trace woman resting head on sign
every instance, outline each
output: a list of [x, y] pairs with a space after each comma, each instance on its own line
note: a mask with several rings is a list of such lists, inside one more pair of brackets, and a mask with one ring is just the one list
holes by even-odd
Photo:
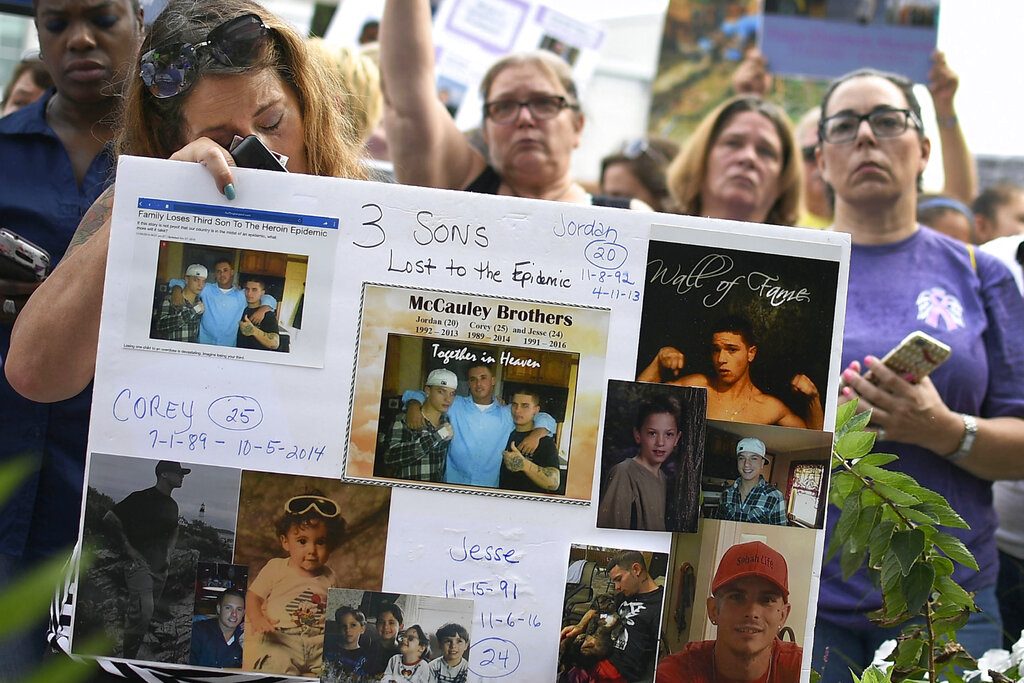
[[[920, 484], [941, 494], [971, 527], [951, 530], [975, 556], [980, 572], [957, 565], [952, 578], [973, 593], [982, 613], [973, 613], [957, 639], [975, 657], [1001, 645], [999, 606], [995, 596], [998, 567], [991, 479], [1022, 479], [1024, 470], [1024, 344], [1024, 304], [1009, 271], [995, 259], [915, 222], [919, 178], [929, 160], [930, 142], [923, 134], [920, 108], [907, 78], [865, 69], [845, 76], [832, 83], [824, 98], [816, 153], [819, 170], [835, 195], [835, 230], [851, 234], [852, 247], [843, 349], [844, 369], [840, 403], [859, 397], [858, 410], [872, 409], [871, 424], [883, 443], [875, 449], [900, 456], [894, 467], [913, 476]], [[823, 673], [823, 683], [849, 679], [848, 666], [858, 669], [870, 663], [877, 645], [898, 632], [871, 624], [864, 614], [882, 606], [881, 595], [863, 570], [844, 582], [837, 557], [822, 568], [812, 667]], [[914, 330], [923, 331], [952, 347], [950, 359], [928, 376], [913, 384], [877, 360]], [[832, 535], [839, 511], [828, 514], [827, 535]], [[825, 665], [825, 646], [831, 649]]]
[[[544, 51], [506, 56], [490, 67], [481, 84], [481, 95], [484, 100], [482, 134], [489, 151], [488, 160], [474, 148], [459, 129], [435, 91], [434, 62], [430, 5], [427, 0], [388, 0], [381, 21], [381, 72], [385, 95], [385, 125], [396, 177], [402, 183], [431, 187], [571, 202], [609, 204], [602, 198], [595, 199], [573, 180], [570, 169], [572, 152], [579, 144], [584, 122], [570, 68], [560, 57]], [[631, 206], [626, 199], [613, 205]], [[644, 208], [643, 202], [633, 202], [634, 208]]]
[[740, 96], [728, 100], [705, 117], [667, 171], [668, 187], [676, 201], [678, 212], [689, 215], [783, 225], [795, 225], [800, 211], [802, 182], [801, 161], [797, 152], [791, 125], [785, 114], [779, 107], [756, 96]]
[[[116, 142], [116, 153], [198, 162], [207, 168], [221, 193], [231, 200], [236, 194], [227, 147], [235, 136], [257, 135], [269, 149], [288, 157], [288, 171], [358, 179], [363, 176], [350, 126], [338, 106], [337, 84], [331, 73], [309, 55], [301, 37], [281, 20], [251, 0], [172, 0], [154, 23], [142, 44], [140, 64], [126, 91], [121, 135]], [[55, 401], [74, 395], [87, 385], [94, 373], [101, 299], [95, 296], [68, 296], [69, 292], [96, 292], [105, 272], [113, 194], [108, 189], [85, 215], [63, 262], [33, 296], [18, 319], [5, 367], [9, 382], [23, 395], [38, 401]]]

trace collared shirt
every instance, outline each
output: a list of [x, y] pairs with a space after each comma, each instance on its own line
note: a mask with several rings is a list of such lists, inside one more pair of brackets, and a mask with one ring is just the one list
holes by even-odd
[[194, 665], [224, 668], [240, 668], [242, 664], [242, 648], [241, 644], [242, 626], [238, 627], [228, 640], [224, 639], [217, 617], [196, 622], [192, 628], [191, 646], [189, 663]]
[[[0, 553], [23, 557], [28, 561], [48, 556], [71, 546], [77, 536], [92, 385], [74, 398], [51, 404], [34, 403], [16, 394], [0, 371], [0, 462], [26, 454], [39, 460], [42, 468], [28, 479], [0, 511]], [[53, 94], [52, 89], [36, 102], [0, 120], [0, 224], [50, 252], [53, 266], [61, 259], [82, 217], [112, 179], [112, 157], [106, 148], [91, 163], [81, 185], [77, 183], [70, 158], [60, 140], [45, 119], [45, 109]], [[11, 325], [0, 324], [0, 357], [6, 357], [10, 344]]]
[[183, 297], [181, 306], [174, 306], [171, 302], [170, 297], [164, 297], [156, 326], [156, 331], [160, 338], [170, 341], [188, 342], [193, 343], [198, 341], [201, 314], [194, 309], [196, 304]]
[[393, 476], [397, 478], [421, 481], [442, 482], [444, 478], [450, 441], [441, 437], [437, 431], [449, 422], [447, 415], [441, 414], [437, 428], [424, 419], [424, 428], [417, 430], [410, 429], [406, 423], [404, 414], [399, 414], [392, 427], [387, 451], [384, 457], [385, 464], [393, 468]]
[[[497, 487], [499, 483], [502, 454], [510, 433], [514, 428], [510, 407], [493, 400], [488, 406], [478, 408], [471, 396], [456, 395], [447, 414], [455, 429], [455, 435], [451, 443], [445, 477], [448, 483], [468, 484], [480, 486]], [[553, 436], [556, 432], [556, 423], [548, 413], [540, 412], [534, 418], [535, 428], [544, 428]], [[403, 395], [403, 406], [412, 399], [424, 403], [426, 395], [421, 391], [406, 391]]]
[[723, 491], [716, 515], [716, 519], [779, 525], [787, 525], [787, 519], [783, 497], [780, 491], [770, 484], [761, 476], [758, 482], [743, 500], [740, 495], [740, 478]]

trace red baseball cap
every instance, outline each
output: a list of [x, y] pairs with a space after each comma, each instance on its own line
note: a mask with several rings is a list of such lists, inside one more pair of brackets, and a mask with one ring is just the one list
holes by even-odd
[[770, 582], [781, 590], [784, 598], [788, 600], [788, 569], [786, 561], [783, 555], [759, 540], [734, 545], [727, 550], [720, 562], [712, 582], [711, 591], [714, 596], [721, 587], [735, 580], [753, 576], [760, 577]]

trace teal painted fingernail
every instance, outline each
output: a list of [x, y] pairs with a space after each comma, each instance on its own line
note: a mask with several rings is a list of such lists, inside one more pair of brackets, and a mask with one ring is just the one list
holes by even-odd
[[224, 188], [223, 193], [227, 199], [232, 200], [236, 199], [236, 194], [235, 189], [232, 183], [228, 183]]

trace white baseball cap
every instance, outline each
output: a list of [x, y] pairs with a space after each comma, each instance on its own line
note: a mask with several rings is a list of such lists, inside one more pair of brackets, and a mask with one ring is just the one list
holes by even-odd
[[454, 372], [446, 369], [436, 369], [430, 372], [424, 386], [437, 386], [455, 389], [458, 387], [458, 379]]
[[185, 276], [199, 277], [204, 278], [208, 278], [208, 270], [204, 265], [198, 264], [192, 264], [185, 270]]
[[736, 454], [749, 453], [758, 455], [765, 459], [766, 456], [766, 449], [765, 445], [760, 439], [752, 437], [748, 437], [740, 440], [737, 445]]

